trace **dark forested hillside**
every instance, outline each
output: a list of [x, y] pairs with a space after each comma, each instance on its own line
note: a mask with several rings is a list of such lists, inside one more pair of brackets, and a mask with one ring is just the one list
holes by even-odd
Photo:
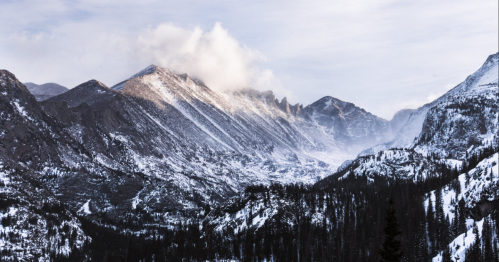
[[[350, 177], [336, 182], [318, 186], [293, 185], [249, 186], [242, 195], [223, 206], [213, 208], [205, 218], [195, 219], [171, 229], [150, 228], [138, 236], [117, 233], [111, 230], [103, 231], [91, 223], [83, 223], [83, 230], [95, 240], [85, 248], [96, 260], [119, 261], [200, 261], [220, 259], [235, 259], [239, 261], [379, 261], [378, 251], [384, 238], [385, 217], [389, 198], [393, 196], [396, 213], [402, 232], [398, 238], [402, 243], [403, 261], [429, 261], [434, 257], [448, 252], [447, 245], [457, 237], [473, 227], [465, 223], [470, 214], [463, 199], [454, 203], [455, 216], [449, 217], [439, 189], [446, 185], [456, 192], [462, 191], [458, 182], [459, 170], [449, 169], [445, 165], [438, 167], [445, 176], [415, 183], [404, 180], [392, 180], [381, 177], [370, 183], [366, 177]], [[499, 202], [495, 201], [491, 212], [484, 217], [484, 228], [481, 241], [477, 241], [474, 255], [485, 261], [498, 261], [497, 236], [499, 216]], [[435, 200], [430, 202], [428, 193], [433, 191]], [[105, 243], [122, 243], [115, 246]]]

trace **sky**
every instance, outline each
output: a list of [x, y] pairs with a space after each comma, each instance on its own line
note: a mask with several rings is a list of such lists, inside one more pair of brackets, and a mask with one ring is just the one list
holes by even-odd
[[280, 100], [285, 96], [290, 103], [310, 104], [325, 96], [331, 96], [353, 103], [369, 112], [389, 120], [400, 109], [418, 107], [433, 100], [461, 82], [480, 67], [489, 55], [498, 52], [498, 0], [443, 0], [439, 1], [373, 0], [244, 1], [236, 0], [193, 1], [189, 0], [167, 1], [146, 0], [138, 1], [85, 0], [79, 1], [0, 0], [0, 68], [13, 72], [21, 82], [33, 82], [38, 84], [53, 82], [72, 88], [93, 78], [111, 86], [127, 78], [151, 64], [163, 67], [201, 79], [211, 88], [223, 90], [251, 87], [261, 90], [272, 90]]

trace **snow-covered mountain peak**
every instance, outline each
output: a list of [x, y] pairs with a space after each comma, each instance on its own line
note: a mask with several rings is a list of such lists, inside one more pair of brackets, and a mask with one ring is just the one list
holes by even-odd
[[480, 86], [491, 84], [497, 84], [499, 76], [498, 59], [499, 53], [495, 53], [497, 54], [490, 55], [480, 69], [473, 74], [467, 77], [465, 81], [454, 88], [440, 98], [435, 101], [439, 101], [444, 98], [449, 96], [454, 95], [458, 93], [467, 91], [473, 89], [480, 88]]
[[499, 72], [498, 65], [498, 53], [489, 56], [485, 62], [476, 72], [469, 76], [461, 83], [440, 97], [430, 103], [426, 104], [419, 108], [409, 116], [407, 122], [403, 125], [395, 136], [393, 140], [385, 144], [381, 144], [363, 151], [360, 155], [366, 155], [375, 154], [380, 151], [395, 147], [400, 148], [407, 148], [413, 146], [416, 138], [418, 137], [423, 129], [423, 124], [429, 110], [439, 105], [443, 107], [450, 103], [459, 102], [456, 100], [462, 100], [461, 105], [467, 97], [488, 96], [497, 97], [497, 88], [491, 88], [497, 86]]
[[387, 121], [369, 113], [362, 108], [357, 107], [355, 104], [348, 102], [343, 101], [339, 99], [330, 96], [326, 96], [309, 105], [304, 108], [305, 111], [309, 111], [311, 110], [325, 114], [338, 115], [345, 116], [352, 113], [359, 115], [372, 116], [382, 120]]
[[125, 80], [111, 87], [111, 89], [122, 91], [124, 88], [127, 82], [131, 80], [153, 75], [155, 74], [165, 76], [169, 76], [175, 78], [176, 80], [183, 81], [189, 84], [197, 84], [195, 85], [206, 86], [201, 80], [191, 77], [185, 73], [178, 73], [174, 71], [167, 68], [163, 68], [152, 64]]
[[142, 70], [133, 75], [127, 79], [111, 87], [111, 89], [118, 90], [123, 90], [125, 83], [129, 80], [138, 77], [151, 74], [155, 72], [161, 68], [157, 66], [152, 64]]
[[[344, 173], [350, 169], [352, 174], [369, 176], [370, 172], [379, 175], [388, 175], [394, 177], [417, 180], [424, 179], [430, 174], [436, 174], [435, 169], [430, 167], [434, 163], [447, 161], [455, 166], [477, 156], [481, 156], [487, 152], [497, 150], [498, 140], [498, 94], [497, 85], [498, 65], [497, 54], [489, 57], [482, 67], [463, 82], [438, 99], [420, 108], [411, 114], [407, 123], [402, 128], [393, 141], [379, 145], [364, 151], [353, 161], [349, 161], [343, 165], [340, 171]], [[401, 157], [391, 152], [404, 152], [405, 156]], [[412, 165], [413, 168], [407, 172]]]

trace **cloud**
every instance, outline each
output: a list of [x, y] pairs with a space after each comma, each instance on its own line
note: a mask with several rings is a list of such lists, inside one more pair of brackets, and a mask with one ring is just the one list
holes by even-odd
[[[95, 26], [84, 23], [68, 23], [50, 31], [31, 31], [23, 30], [10, 33], [6, 42], [0, 42], [0, 56], [3, 52], [7, 60], [0, 61], [1, 65], [15, 73], [23, 81], [30, 81], [38, 83], [57, 82], [71, 88], [92, 78], [97, 79], [111, 86], [134, 74], [147, 65], [154, 64], [181, 73], [186, 73], [201, 80], [211, 88], [222, 90], [250, 87], [267, 90], [282, 87], [270, 69], [261, 69], [258, 65], [266, 62], [265, 56], [258, 51], [247, 47], [234, 38], [220, 23], [215, 23], [210, 30], [202, 30], [200, 26], [190, 27], [182, 27], [169, 23], [162, 23], [156, 26], [140, 27], [135, 30], [117, 30], [107, 27], [100, 27], [97, 31]], [[5, 54], [6, 50], [10, 55]]]
[[254, 63], [267, 60], [262, 54], [241, 44], [224, 29], [220, 23], [216, 23], [210, 31], [205, 32], [199, 27], [188, 29], [178, 27], [170, 23], [166, 23], [140, 32], [136, 43], [132, 46], [134, 59], [156, 64], [159, 66], [168, 68], [181, 73], [186, 73], [205, 82], [209, 87], [217, 89], [231, 89], [248, 87], [254, 84], [264, 86], [275, 80], [271, 71], [265, 70], [261, 71]]
[[390, 119], [394, 112], [405, 107], [417, 107], [448, 90], [447, 83], [459, 83], [481, 66], [488, 55], [497, 52], [498, 31], [497, 14], [498, 2], [488, 0], [466, 1], [462, 0], [424, 1], [367, 0], [255, 1], [242, 6], [239, 1], [222, 0], [206, 1], [171, 1], [149, 0], [145, 1], [85, 0], [70, 1], [56, 0], [40, 1], [32, 0], [0, 1], [0, 67], [12, 71], [20, 80], [38, 83], [55, 82], [70, 88], [93, 78], [112, 86], [152, 63], [201, 78], [212, 87], [229, 88], [249, 85], [258, 89], [273, 90], [277, 97], [287, 96], [293, 102], [308, 104], [328, 95], [351, 102], [379, 116]]

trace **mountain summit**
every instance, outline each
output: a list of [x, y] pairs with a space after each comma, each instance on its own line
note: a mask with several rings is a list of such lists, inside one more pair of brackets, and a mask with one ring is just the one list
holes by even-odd
[[[286, 98], [279, 102], [271, 91], [263, 92], [247, 89], [230, 92], [220, 92], [211, 89], [198, 80], [157, 66], [150, 66], [110, 88], [96, 80], [86, 82], [62, 94], [50, 98], [38, 104], [26, 90], [17, 93], [27, 96], [25, 100], [26, 115], [48, 127], [48, 132], [38, 128], [26, 129], [34, 136], [44, 137], [38, 133], [49, 132], [59, 140], [40, 138], [38, 143], [59, 144], [45, 149], [56, 148], [49, 160], [42, 156], [42, 151], [33, 151], [31, 158], [45, 159], [45, 167], [39, 176], [58, 174], [48, 183], [51, 190], [74, 209], [79, 211], [85, 203], [94, 213], [109, 210], [118, 217], [140, 206], [155, 212], [170, 210], [196, 210], [210, 202], [218, 202], [239, 193], [248, 185], [259, 183], [313, 183], [333, 172], [338, 165], [367, 147], [391, 138], [389, 123], [351, 104], [327, 96], [310, 106], [290, 105]], [[22, 157], [16, 160], [27, 166], [32, 162], [23, 162]], [[14, 95], [13, 99], [22, 99]]]

